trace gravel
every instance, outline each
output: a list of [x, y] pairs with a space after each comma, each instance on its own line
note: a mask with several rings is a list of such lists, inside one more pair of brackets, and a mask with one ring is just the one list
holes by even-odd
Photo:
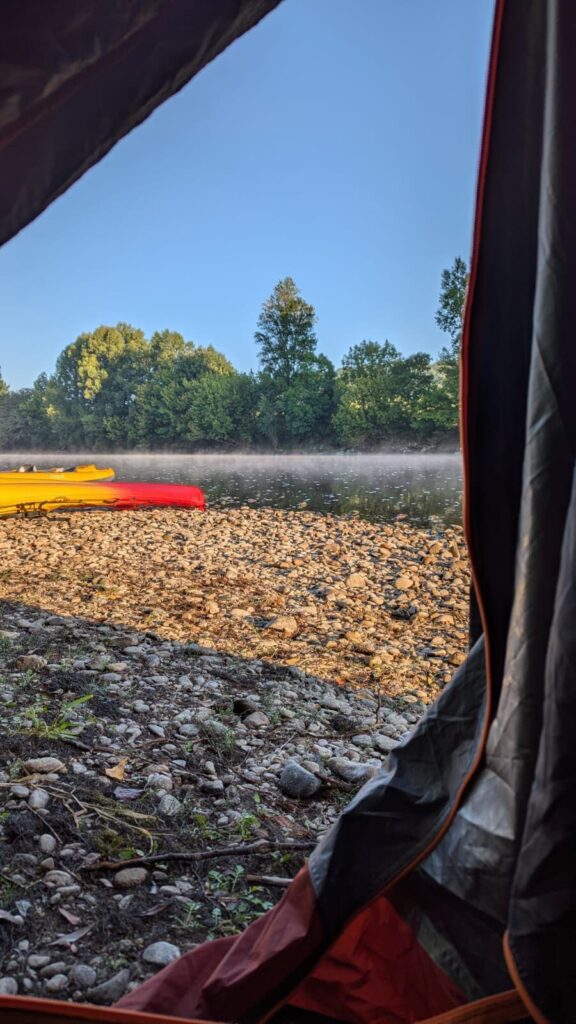
[[[345, 802], [387, 764], [388, 755], [417, 723], [426, 705], [462, 658], [466, 643], [467, 572], [459, 530], [437, 534], [300, 513], [242, 510], [202, 516], [178, 510], [64, 516], [2, 522], [0, 553], [11, 574], [0, 615], [0, 728], [6, 753], [0, 760], [0, 840], [3, 849], [2, 908], [9, 914], [0, 959], [0, 990], [108, 1005], [195, 944], [239, 931], [282, 895], [278, 889], [243, 881], [245, 874], [277, 875], [275, 844], [291, 841], [310, 847], [328, 831]], [[283, 855], [282, 871], [293, 878], [308, 855], [306, 848]], [[264, 839], [269, 847], [193, 862], [189, 856], [248, 848]], [[394, 616], [415, 606], [418, 612], [407, 619]], [[408, 591], [397, 588], [397, 579], [410, 580]]]

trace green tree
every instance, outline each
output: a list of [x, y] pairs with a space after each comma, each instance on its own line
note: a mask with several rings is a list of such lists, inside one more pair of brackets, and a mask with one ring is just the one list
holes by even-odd
[[452, 268], [442, 270], [439, 304], [435, 317], [437, 325], [450, 337], [450, 346], [445, 355], [457, 360], [460, 351], [464, 308], [469, 275], [467, 265], [461, 257], [456, 257]]
[[8, 395], [10, 390], [2, 375], [2, 374], [0, 369], [0, 398], [4, 397]]
[[401, 354], [388, 340], [382, 344], [369, 340], [365, 340], [351, 348], [344, 357], [338, 379], [338, 406], [334, 419], [334, 423], [339, 440], [347, 444], [367, 443], [372, 444], [384, 438], [389, 434], [391, 426], [391, 404], [394, 398], [393, 371], [401, 361]]
[[58, 429], [65, 447], [80, 445], [90, 447], [126, 447], [129, 441], [131, 413], [138, 387], [148, 378], [150, 364], [149, 345], [142, 332], [125, 323], [120, 323], [115, 327], [101, 326], [92, 332], [83, 334], [63, 351], [57, 361], [56, 370], [52, 381], [54, 402], [58, 415]]
[[[214, 403], [216, 393], [220, 394], [223, 402], [228, 393], [224, 384], [218, 389], [217, 382], [233, 377], [235, 372], [229, 360], [212, 346], [198, 348], [191, 342], [186, 342], [174, 332], [162, 332], [151, 339], [152, 365], [147, 379], [137, 387], [130, 419], [130, 440], [140, 447], [153, 448], [163, 447], [184, 449], [191, 443], [200, 441], [209, 421], [209, 408], [212, 412], [208, 439], [216, 440], [225, 434], [227, 421], [224, 406], [220, 418], [220, 426], [216, 426]], [[206, 379], [214, 379], [214, 386], [199, 384]], [[208, 403], [206, 410], [202, 411], [202, 394]]]
[[313, 306], [303, 299], [292, 278], [288, 277], [278, 282], [269, 299], [264, 303], [258, 322], [255, 338], [258, 347], [261, 371], [259, 379], [261, 394], [259, 413], [262, 433], [275, 446], [319, 439], [326, 434], [334, 407], [334, 368], [326, 357], [316, 353], [317, 341], [315, 332], [316, 314]]
[[234, 446], [252, 441], [255, 435], [256, 394], [257, 390], [256, 382], [250, 374], [219, 374], [211, 372], [204, 374], [191, 383], [188, 390], [189, 406], [186, 418], [186, 440], [197, 445], [219, 443]]

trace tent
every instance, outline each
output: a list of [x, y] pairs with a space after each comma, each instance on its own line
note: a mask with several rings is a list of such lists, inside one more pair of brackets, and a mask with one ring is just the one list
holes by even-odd
[[[471, 276], [465, 321], [462, 368], [462, 439], [465, 469], [465, 525], [473, 573], [470, 655], [409, 740], [390, 757], [388, 768], [360, 790], [277, 906], [240, 935], [199, 946], [107, 1010], [1, 996], [0, 1020], [21, 1024], [85, 1020], [140, 1021], [176, 1018], [248, 1022], [384, 1024], [530, 1021], [573, 1024], [576, 1014], [576, 750], [572, 731], [576, 722], [576, 492], [574, 485], [576, 438], [576, 4], [571, 0], [497, 0], [479, 174]], [[1, 108], [0, 113], [0, 237], [5, 241], [32, 219], [147, 114], [234, 39], [276, 6], [276, 0], [106, 0], [76, 5], [69, 0], [6, 0], [0, 11]]]

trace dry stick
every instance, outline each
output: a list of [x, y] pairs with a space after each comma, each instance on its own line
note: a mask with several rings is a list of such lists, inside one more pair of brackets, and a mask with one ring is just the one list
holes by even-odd
[[272, 887], [280, 887], [285, 888], [292, 884], [293, 879], [275, 876], [259, 875], [249, 874], [245, 876], [246, 881], [252, 883], [257, 883]]
[[162, 863], [170, 861], [197, 862], [212, 859], [225, 858], [233, 856], [246, 856], [267, 854], [275, 850], [300, 851], [313, 849], [316, 845], [316, 841], [276, 842], [271, 840], [260, 840], [255, 843], [202, 851], [188, 854], [184, 853], [172, 853], [158, 854], [117, 861], [103, 861], [93, 864], [85, 865], [81, 870], [89, 871], [112, 870], [152, 863]]

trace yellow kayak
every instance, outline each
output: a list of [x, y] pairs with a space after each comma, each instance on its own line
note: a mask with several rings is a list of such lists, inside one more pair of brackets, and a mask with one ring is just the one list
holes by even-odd
[[50, 482], [83, 482], [109, 480], [114, 478], [116, 472], [111, 468], [102, 468], [92, 464], [84, 464], [68, 468], [62, 467], [51, 467], [45, 470], [40, 470], [33, 466], [23, 466], [15, 470], [0, 471], [0, 484], [14, 484]]

